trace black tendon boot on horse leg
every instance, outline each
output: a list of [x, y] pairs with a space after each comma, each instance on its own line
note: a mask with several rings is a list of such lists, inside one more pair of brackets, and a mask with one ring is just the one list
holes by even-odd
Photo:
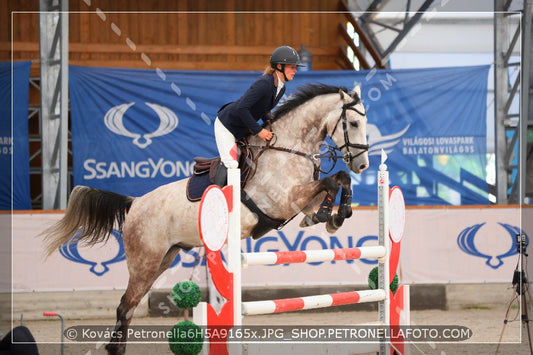
[[348, 188], [342, 187], [341, 193], [341, 197], [338, 212], [339, 215], [344, 218], [350, 218], [352, 215], [352, 205], [351, 207], [352, 199], [352, 192], [351, 188]]
[[352, 209], [351, 204], [352, 200], [351, 179], [349, 175], [345, 171], [341, 171], [334, 175], [336, 180], [342, 188], [341, 193], [340, 202], [337, 214], [331, 215], [326, 224], [326, 228], [329, 233], [333, 233], [337, 231], [341, 227], [344, 222], [345, 218], [348, 218], [352, 216]]
[[342, 187], [341, 198], [338, 214], [343, 218], [348, 218], [352, 215], [351, 204], [352, 197], [351, 184], [351, 179], [348, 173], [343, 171], [339, 171], [330, 178], [335, 180], [336, 189], [328, 189], [328, 191], [316, 214], [318, 221], [323, 222], [329, 221], [332, 213], [332, 209], [335, 201], [335, 197], [338, 191], [339, 186]]
[[335, 200], [333, 196], [328, 193], [327, 192], [326, 196], [321, 204], [320, 203], [319, 209], [316, 214], [316, 219], [320, 222], [322, 223], [327, 221], [330, 217], [332, 212], [332, 208]]
[[343, 224], [345, 219], [351, 217], [352, 213], [351, 202], [352, 198], [352, 194], [351, 190], [345, 189], [343, 186], [341, 194], [341, 199], [338, 210], [338, 213], [331, 215], [326, 224], [326, 229], [329, 233], [333, 233], [337, 231]]
[[323, 190], [327, 193], [324, 199], [320, 205], [318, 210], [316, 213], [316, 219], [320, 222], [326, 222], [330, 219], [332, 211], [333, 206], [335, 202], [335, 197], [339, 191], [340, 185], [339, 179], [337, 175], [342, 172], [342, 171], [330, 177], [326, 177], [321, 179], [321, 183]]

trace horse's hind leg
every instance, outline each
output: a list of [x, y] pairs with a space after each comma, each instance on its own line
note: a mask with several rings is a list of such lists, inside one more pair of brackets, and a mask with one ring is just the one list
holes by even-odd
[[155, 280], [169, 267], [180, 250], [178, 246], [173, 246], [162, 256], [161, 254], [153, 255], [144, 250], [142, 255], [129, 256], [137, 264], [129, 267], [130, 275], [127, 288], [116, 311], [117, 315], [117, 320], [114, 333], [110, 343], [105, 347], [109, 354], [124, 354], [126, 346], [128, 328], [133, 316], [134, 311], [141, 300], [150, 289]]
[[130, 275], [128, 286], [121, 299], [119, 306], [117, 307], [116, 314], [117, 319], [113, 335], [110, 342], [106, 347], [108, 354], [117, 355], [125, 354], [128, 328], [136, 308], [143, 296], [147, 293], [151, 286], [152, 282], [151, 283], [152, 278], [144, 279], [136, 275]]

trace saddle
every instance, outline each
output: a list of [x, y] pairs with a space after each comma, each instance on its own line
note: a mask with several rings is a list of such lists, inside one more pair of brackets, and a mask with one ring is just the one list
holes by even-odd
[[[215, 174], [222, 164], [220, 156], [212, 158], [202, 157], [193, 157], [195, 164], [193, 170], [193, 175], [188, 179], [186, 193], [190, 202], [200, 201], [203, 194], [207, 187], [213, 184], [215, 180]], [[253, 155], [246, 142], [240, 142], [238, 145], [240, 151], [239, 158], [239, 167], [241, 170], [241, 188], [244, 188], [248, 179], [252, 176], [252, 172], [254, 168]]]
[[217, 170], [221, 163], [220, 157], [211, 158], [201, 157], [194, 157], [193, 159], [195, 163], [193, 170], [193, 174], [196, 175], [208, 174], [210, 182], [214, 182], [215, 175]]
[[[252, 176], [255, 168], [254, 157], [245, 140], [237, 145], [240, 150], [239, 167], [241, 170], [241, 202], [245, 204], [258, 218], [258, 223], [252, 231], [251, 235], [253, 239], [257, 239], [273, 229], [279, 229], [289, 221], [274, 219], [265, 214], [254, 202], [244, 190], [246, 183]], [[194, 158], [195, 164], [193, 170], [193, 175], [188, 179], [186, 191], [189, 201], [194, 202], [200, 201], [205, 190], [214, 183], [216, 172], [222, 165], [220, 157], [211, 158], [199, 157]]]

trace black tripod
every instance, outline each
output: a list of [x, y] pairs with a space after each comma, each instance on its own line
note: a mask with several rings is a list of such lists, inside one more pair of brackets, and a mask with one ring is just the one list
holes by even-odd
[[[525, 234], [520, 234], [516, 236], [517, 240], [516, 241], [517, 251], [519, 254], [519, 260], [513, 275], [512, 286], [513, 284], [513, 295], [510, 302], [505, 316], [503, 329], [501, 333], [496, 351], [496, 354], [498, 354], [499, 349], [504, 332], [509, 319], [508, 319], [512, 304], [514, 300], [520, 298], [519, 302], [521, 309], [521, 321], [527, 332], [529, 349], [531, 354], [533, 355], [533, 351], [529, 322], [528, 308], [531, 303], [531, 294], [529, 288], [529, 284], [527, 279], [527, 275], [524, 271], [524, 256], [527, 257], [526, 249], [527, 245], [527, 239]], [[529, 302], [526, 300], [529, 296]]]

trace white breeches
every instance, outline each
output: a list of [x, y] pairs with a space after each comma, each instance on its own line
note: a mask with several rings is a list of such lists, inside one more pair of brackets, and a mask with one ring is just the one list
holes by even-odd
[[233, 168], [233, 169], [238, 167], [238, 163], [231, 155], [231, 151], [235, 149], [236, 140], [232, 133], [223, 125], [217, 117], [214, 123], [214, 130], [217, 147], [219, 152], [222, 163], [228, 168]]

